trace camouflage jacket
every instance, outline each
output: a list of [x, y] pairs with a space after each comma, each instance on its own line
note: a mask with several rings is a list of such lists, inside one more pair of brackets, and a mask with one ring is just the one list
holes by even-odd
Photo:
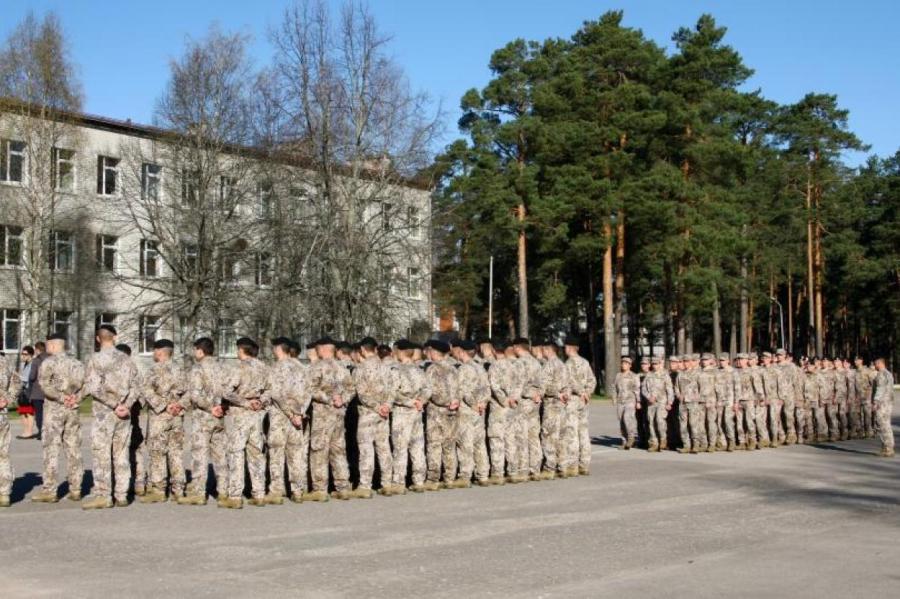
[[[135, 387], [140, 383], [136, 366], [131, 358], [113, 347], [102, 349], [91, 356], [85, 369], [84, 382], [84, 395], [90, 395], [95, 399], [94, 406], [95, 413], [100, 406], [111, 410], [122, 404], [129, 408], [140, 398], [140, 389]], [[46, 363], [41, 365], [41, 372]]]
[[693, 369], [679, 372], [675, 382], [676, 394], [683, 403], [698, 403], [700, 398], [698, 378], [699, 370]]
[[737, 377], [735, 371], [730, 365], [726, 367], [717, 369], [715, 375], [715, 388], [716, 402], [717, 406], [732, 407], [735, 402], [735, 386]]
[[392, 405], [396, 389], [396, 382], [389, 366], [385, 364], [375, 355], [366, 359], [355, 368], [352, 375], [353, 381], [359, 401], [359, 410], [374, 412], [383, 404]]
[[830, 370], [819, 371], [816, 373], [819, 387], [819, 401], [824, 405], [831, 404], [835, 398], [835, 380], [834, 371], [829, 369]]
[[431, 364], [428, 368], [425, 373], [432, 391], [429, 406], [434, 406], [443, 409], [448, 409], [451, 402], [460, 400], [460, 395], [458, 375], [455, 367], [448, 363], [444, 360]]
[[877, 372], [873, 386], [873, 391], [872, 396], [874, 404], [884, 405], [893, 403], [893, 391], [894, 379], [892, 373], [886, 369]]
[[871, 401], [871, 395], [874, 382], [878, 372], [868, 367], [864, 366], [857, 370], [855, 378], [856, 393], [861, 401]]
[[577, 355], [566, 358], [565, 364], [569, 375], [568, 379], [572, 392], [579, 395], [586, 394], [590, 397], [595, 391], [597, 382], [596, 377], [589, 362], [583, 357]]
[[428, 402], [431, 396], [431, 388], [428, 380], [421, 368], [414, 363], [401, 363], [394, 369], [398, 383], [396, 395], [394, 401], [394, 406], [409, 410], [414, 409], [414, 401], [419, 400], [423, 405]]
[[622, 404], [626, 405], [631, 404], [637, 404], [640, 400], [640, 380], [637, 374], [629, 370], [625, 372], [618, 372], [615, 377], [614, 384], [613, 395], [612, 399], [614, 403]]
[[[8, 361], [4, 356], [0, 355], [0, 399], [7, 401], [8, 405], [12, 405], [15, 401], [21, 389], [21, 381], [19, 375], [14, 373]], [[4, 406], [0, 412], [5, 413], [8, 408]]]
[[641, 385], [641, 394], [647, 400], [648, 404], [659, 404], [665, 406], [671, 407], [674, 402], [674, 388], [672, 384], [671, 379], [667, 372], [663, 371], [650, 371], [644, 378]]
[[344, 403], [343, 410], [354, 397], [355, 390], [350, 370], [339, 361], [332, 359], [320, 359], [312, 364], [307, 373], [307, 380], [312, 401], [330, 406], [332, 405], [334, 395], [339, 395]]
[[153, 364], [143, 378], [143, 397], [152, 412], [159, 415], [164, 412], [170, 403], [177, 403], [186, 409], [190, 406], [190, 402], [186, 395], [186, 383], [183, 371], [174, 360], [170, 359], [163, 362], [157, 362]]
[[225, 388], [223, 398], [229, 406], [233, 406], [242, 409], [250, 409], [250, 402], [255, 399], [265, 404], [264, 394], [268, 386], [269, 378], [267, 366], [257, 358], [252, 357], [240, 360], [228, 369]]
[[487, 372], [482, 366], [471, 360], [460, 365], [457, 370], [459, 391], [461, 403], [460, 410], [462, 414], [478, 415], [477, 408], [481, 403], [485, 408], [491, 399], [491, 390]]
[[718, 369], [712, 365], [701, 369], [697, 376], [698, 393], [700, 402], [705, 404], [708, 407], [715, 407], [717, 403], [716, 382], [716, 376]]
[[553, 357], [543, 363], [542, 372], [542, 376], [544, 387], [544, 396], [552, 400], [556, 400], [560, 399], [562, 395], [568, 395], [570, 392], [569, 372], [565, 364], [558, 357]]
[[513, 362], [508, 358], [499, 359], [493, 363], [488, 371], [489, 380], [493, 397], [497, 406], [504, 408], [509, 408], [509, 400], [518, 400], [521, 394], [520, 387], [520, 382], [517, 378], [518, 372]]
[[78, 396], [79, 402], [82, 397], [85, 380], [85, 368], [76, 358], [64, 353], [53, 355], [48, 355], [43, 361], [38, 372], [38, 381], [44, 393], [45, 399], [62, 403], [64, 396], [74, 394]]
[[778, 384], [779, 380], [779, 376], [778, 367], [774, 364], [767, 367], [760, 367], [760, 376], [762, 384], [764, 396], [766, 401], [773, 402], [777, 400], [779, 388]]
[[193, 365], [188, 374], [187, 390], [185, 398], [193, 408], [209, 413], [214, 407], [222, 405], [222, 400], [224, 396], [227, 373], [225, 371], [225, 366], [214, 357], [208, 356]]
[[300, 361], [294, 358], [285, 358], [274, 363], [268, 370], [269, 379], [267, 387], [263, 394], [262, 402], [273, 409], [277, 409], [287, 417], [304, 416], [311, 402], [310, 394], [307, 388], [306, 375], [306, 369]]

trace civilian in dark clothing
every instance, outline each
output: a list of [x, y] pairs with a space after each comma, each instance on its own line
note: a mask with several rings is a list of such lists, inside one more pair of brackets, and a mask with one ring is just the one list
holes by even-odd
[[46, 357], [46, 348], [44, 342], [38, 341], [34, 346], [36, 355], [31, 363], [28, 385], [29, 389], [29, 396], [35, 411], [35, 416], [36, 434], [32, 437], [40, 440], [42, 431], [43, 417], [44, 394], [38, 380], [40, 366]]

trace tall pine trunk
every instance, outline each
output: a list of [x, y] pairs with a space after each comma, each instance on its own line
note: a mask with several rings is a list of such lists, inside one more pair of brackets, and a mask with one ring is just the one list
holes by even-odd
[[722, 350], [721, 325], [720, 304], [718, 291], [716, 283], [714, 281], [712, 290], [713, 292], [714, 300], [712, 317], [713, 339], [713, 350], [717, 356]]
[[609, 222], [605, 221], [603, 225], [603, 233], [606, 243], [602, 260], [602, 278], [604, 349], [605, 362], [604, 367], [604, 382], [607, 396], [611, 396], [613, 391], [613, 382], [614, 376], [618, 369], [615, 347], [615, 321], [613, 305], [613, 253], [611, 227]]

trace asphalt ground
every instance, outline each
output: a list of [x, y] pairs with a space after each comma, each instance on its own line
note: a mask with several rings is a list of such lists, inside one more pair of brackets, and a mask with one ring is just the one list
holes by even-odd
[[[614, 414], [607, 402], [592, 405], [593, 464], [590, 477], [352, 501], [221, 510], [212, 501], [204, 507], [157, 504], [84, 512], [77, 503], [33, 504], [26, 497], [40, 485], [40, 443], [13, 439], [11, 452], [17, 475], [11, 508], [0, 511], [0, 597], [397, 597], [418, 596], [457, 597], [787, 597], [896, 596], [900, 585], [900, 460], [877, 458], [877, 439], [744, 452], [689, 455], [616, 450]], [[91, 466], [85, 442], [86, 467]]]

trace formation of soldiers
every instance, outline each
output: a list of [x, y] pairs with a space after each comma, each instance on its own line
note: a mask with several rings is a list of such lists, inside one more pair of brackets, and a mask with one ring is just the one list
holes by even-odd
[[[43, 446], [43, 483], [32, 502], [59, 502], [58, 469], [61, 448], [67, 461], [68, 498], [88, 509], [128, 506], [131, 491], [144, 503], [171, 501], [184, 505], [202, 505], [208, 502], [207, 476], [211, 464], [219, 508], [242, 508], [249, 480], [249, 505], [372, 497], [375, 489], [384, 496], [418, 492], [553, 479], [589, 474], [588, 406], [597, 382], [588, 361], [578, 355], [578, 341], [530, 343], [528, 339], [501, 341], [429, 341], [424, 347], [403, 339], [388, 348], [367, 337], [352, 347], [325, 337], [306, 347], [307, 363], [300, 360], [301, 347], [286, 337], [272, 340], [272, 364], [259, 360], [259, 345], [249, 337], [237, 340], [238, 361], [219, 361], [211, 338], [196, 339], [191, 367], [184, 369], [174, 357], [174, 344], [167, 339], [155, 342], [152, 367], [141, 373], [125, 346], [116, 345], [116, 329], [104, 324], [96, 335], [100, 348], [84, 365], [66, 352], [64, 337], [52, 334], [47, 341], [48, 356], [38, 374], [46, 400]], [[16, 378], [4, 363], [0, 366], [0, 505], [8, 506], [13, 477], [8, 458], [9, 430], [4, 408], [18, 392]], [[93, 484], [90, 495], [82, 499], [81, 423], [78, 406], [89, 397], [92, 401], [91, 445]], [[145, 443], [139, 420], [142, 405], [149, 412]], [[187, 444], [191, 456], [190, 482], [182, 459]], [[351, 485], [351, 465], [357, 466], [356, 486]], [[348, 458], [348, 439], [358, 459]], [[190, 439], [186, 439], [186, 418], [190, 420]]]
[[623, 439], [623, 449], [629, 449], [641, 441], [651, 453], [677, 446], [679, 452], [688, 453], [761, 449], [786, 445], [866, 438], [877, 435], [882, 443], [881, 457], [894, 456], [894, 444], [891, 423], [894, 379], [883, 358], [876, 359], [872, 368], [858, 356], [853, 367], [848, 360], [820, 358], [797, 365], [785, 350], [780, 349], [773, 353], [738, 353], [733, 367], [729, 354], [692, 354], [670, 357], [668, 370], [662, 357], [642, 358], [639, 373], [632, 371], [632, 358], [625, 357], [615, 380], [614, 401]]

